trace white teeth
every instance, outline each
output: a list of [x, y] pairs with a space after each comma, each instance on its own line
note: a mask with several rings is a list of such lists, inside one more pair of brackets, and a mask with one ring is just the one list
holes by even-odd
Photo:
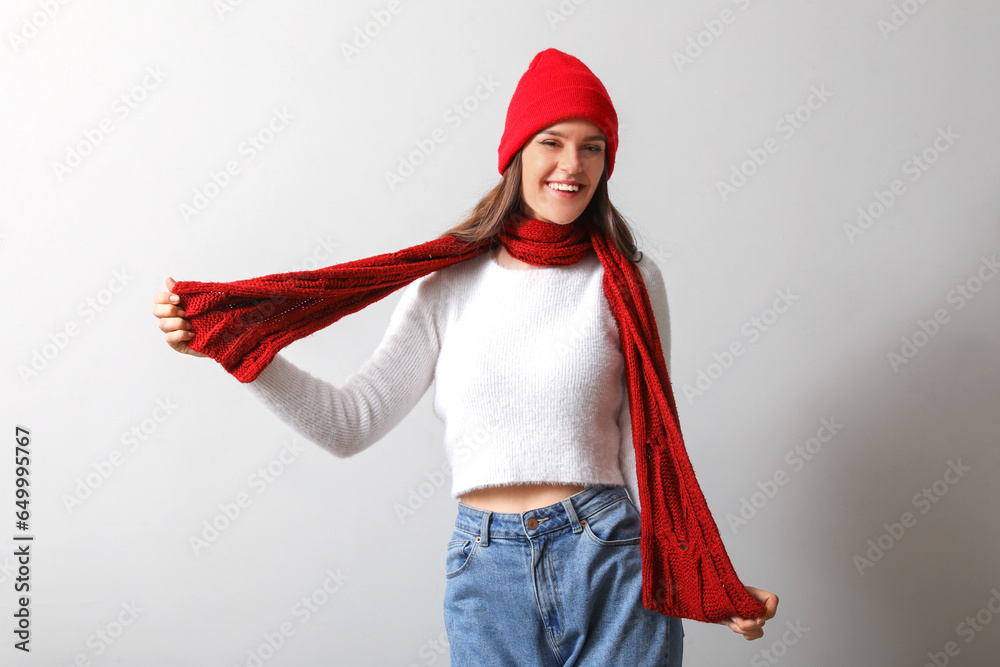
[[548, 183], [548, 187], [558, 190], [575, 192], [579, 190], [579, 185], [571, 185], [556, 183]]

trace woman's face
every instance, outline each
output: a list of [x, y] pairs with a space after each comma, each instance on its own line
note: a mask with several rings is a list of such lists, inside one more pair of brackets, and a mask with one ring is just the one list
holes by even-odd
[[522, 208], [526, 214], [539, 220], [561, 224], [570, 224], [581, 215], [591, 200], [605, 167], [606, 141], [602, 131], [591, 121], [573, 119], [554, 124], [537, 133], [521, 149], [522, 168], [521, 191]]

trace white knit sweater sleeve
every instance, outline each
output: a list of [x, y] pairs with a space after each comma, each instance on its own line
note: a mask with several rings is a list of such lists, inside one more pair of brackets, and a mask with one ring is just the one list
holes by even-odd
[[299, 368], [278, 354], [254, 381], [245, 385], [272, 412], [301, 435], [340, 458], [352, 456], [373, 445], [393, 429], [410, 412], [432, 383], [440, 346], [435, 314], [437, 309], [430, 274], [417, 279], [403, 288], [383, 338], [370, 359], [339, 388]]
[[[660, 340], [668, 373], [670, 373], [670, 324], [666, 289], [660, 268], [649, 255], [644, 253], [638, 265], [648, 294]], [[636, 459], [633, 440], [627, 387], [624, 387], [625, 380], [623, 378], [623, 388], [624, 398], [618, 422], [622, 435], [622, 442], [619, 459], [625, 486], [634, 505], [641, 510], [636, 469]]]

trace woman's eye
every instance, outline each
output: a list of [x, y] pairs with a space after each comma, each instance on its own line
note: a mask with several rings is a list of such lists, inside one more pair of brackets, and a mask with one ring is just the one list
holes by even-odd
[[[589, 145], [584, 147], [584, 151], [585, 150], [595, 153], [595, 154], [603, 152], [603, 147], [596, 145]], [[540, 140], [538, 144], [550, 147], [558, 147], [558, 143], [553, 140]]]

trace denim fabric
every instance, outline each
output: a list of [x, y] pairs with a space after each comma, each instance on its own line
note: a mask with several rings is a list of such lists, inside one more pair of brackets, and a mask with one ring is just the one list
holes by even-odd
[[453, 667], [610, 667], [677, 667], [681, 665], [684, 633], [680, 619], [645, 609], [641, 590], [640, 515], [621, 485], [595, 484], [559, 502], [521, 513], [500, 513], [477, 509], [459, 502], [455, 527], [447, 546], [444, 615]]

